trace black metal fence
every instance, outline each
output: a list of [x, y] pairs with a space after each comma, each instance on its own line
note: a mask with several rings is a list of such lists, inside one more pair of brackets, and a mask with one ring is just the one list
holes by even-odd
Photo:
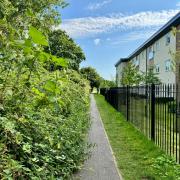
[[180, 128], [180, 91], [177, 86], [173, 85], [145, 85], [147, 86], [126, 87], [122, 87], [106, 89], [104, 88], [100, 89], [100, 93], [105, 96], [106, 99], [112, 106], [123, 114], [129, 122], [130, 122], [150, 139], [152, 140], [169, 155], [175, 158], [178, 163], [180, 163]]

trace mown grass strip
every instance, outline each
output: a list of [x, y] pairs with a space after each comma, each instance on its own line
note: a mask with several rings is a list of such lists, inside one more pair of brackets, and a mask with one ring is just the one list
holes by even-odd
[[110, 105], [105, 101], [103, 96], [99, 95], [95, 95], [96, 102], [109, 139], [111, 145], [119, 168], [122, 174], [123, 178], [128, 180], [153, 179], [179, 179], [180, 175], [179, 173], [180, 169], [179, 165], [176, 165], [174, 161], [161, 150], [152, 142], [147, 139], [143, 134], [136, 129], [129, 123], [125, 119], [122, 114], [118, 112]]

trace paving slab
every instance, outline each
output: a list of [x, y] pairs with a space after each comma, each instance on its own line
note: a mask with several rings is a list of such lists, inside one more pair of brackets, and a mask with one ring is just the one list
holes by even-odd
[[92, 149], [90, 158], [85, 162], [84, 166], [81, 170], [75, 177], [74, 179], [87, 180], [122, 180], [122, 177], [118, 170], [114, 156], [106, 133], [103, 124], [98, 110], [96, 104], [93, 93], [90, 97], [91, 99], [91, 107], [90, 105], [91, 111], [91, 118], [92, 124], [89, 133], [89, 142], [95, 145]]

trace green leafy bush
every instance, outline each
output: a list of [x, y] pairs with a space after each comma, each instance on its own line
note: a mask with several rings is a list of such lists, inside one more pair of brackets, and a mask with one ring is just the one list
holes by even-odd
[[[70, 176], [72, 172], [76, 170], [84, 159], [86, 154], [85, 150], [87, 145], [85, 141], [86, 131], [88, 127], [88, 109], [89, 105], [88, 84], [77, 72], [66, 70], [68, 64], [66, 60], [45, 52], [45, 48], [49, 47], [49, 43], [47, 35], [51, 30], [59, 21], [59, 14], [54, 6], [60, 5], [63, 8], [65, 4], [63, 0], [20, 1], [18, 0], [0, 0], [0, 179], [64, 179]], [[44, 68], [48, 63], [52, 63], [56, 66], [60, 66], [65, 69], [59, 71], [49, 72]]]
[[59, 177], [68, 177], [70, 173], [77, 169], [86, 156], [84, 150], [87, 146], [85, 139], [86, 131], [88, 127], [88, 111], [89, 103], [87, 83], [75, 72], [60, 72], [58, 71], [45, 75], [41, 73], [39, 78], [35, 79], [32, 78], [30, 82], [34, 84], [21, 102], [18, 97], [13, 95], [11, 89], [7, 93], [7, 97], [6, 104], [1, 104], [0, 131], [1, 131], [0, 152], [0, 157], [1, 161], [0, 166], [0, 178], [13, 178], [15, 179], [20, 177], [24, 179], [36, 177], [42, 178]]

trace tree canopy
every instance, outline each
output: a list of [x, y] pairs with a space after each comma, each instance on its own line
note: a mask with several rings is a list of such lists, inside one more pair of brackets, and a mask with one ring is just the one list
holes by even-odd
[[144, 80], [142, 81], [146, 84], [160, 84], [161, 82], [158, 76], [157, 77], [157, 73], [154, 72], [154, 68], [152, 68], [148, 70], [147, 74], [144, 75]]
[[115, 87], [116, 85], [117, 84], [113, 81], [107, 80], [101, 77], [96, 70], [97, 69], [95, 69], [91, 67], [84, 67], [83, 69], [82, 67], [80, 71], [81, 73], [84, 77], [85, 78], [88, 80], [89, 80], [91, 88], [92, 91], [94, 87], [98, 89], [101, 87], [102, 88], [106, 88]]
[[101, 86], [101, 88], [105, 88], [116, 87], [116, 83], [112, 80], [107, 80], [103, 78], [101, 78], [100, 88]]
[[79, 69], [79, 64], [86, 59], [84, 54], [80, 46], [77, 45], [72, 38], [69, 37], [66, 32], [59, 29], [60, 30], [56, 30], [50, 33], [49, 34], [49, 49], [47, 49], [48, 53], [50, 50], [51, 54], [52, 54], [58, 57], [61, 57], [67, 59], [69, 63], [68, 62], [68, 67], [72, 69], [77, 70]]
[[143, 79], [143, 78], [138, 69], [137, 69], [135, 65], [133, 65], [130, 61], [124, 69], [122, 73], [122, 77], [121, 82], [123, 85], [139, 85], [140, 83]]
[[93, 90], [94, 86], [95, 87], [98, 89], [100, 87], [101, 79], [100, 75], [97, 73], [96, 69], [95, 69], [91, 67], [83, 67], [85, 68], [81, 68], [80, 72], [83, 76], [84, 75], [85, 78], [90, 81], [91, 90]]

